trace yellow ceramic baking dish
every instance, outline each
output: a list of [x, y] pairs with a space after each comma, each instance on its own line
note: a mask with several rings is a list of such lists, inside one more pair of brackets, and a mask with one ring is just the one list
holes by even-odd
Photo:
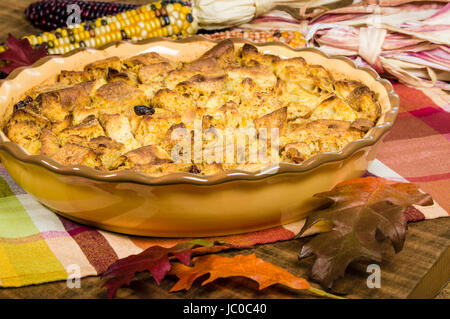
[[[331, 72], [336, 79], [347, 79], [361, 81], [377, 94], [382, 110], [382, 114], [376, 126], [369, 131], [364, 138], [350, 142], [340, 152], [318, 154], [299, 164], [281, 163], [258, 172], [248, 172], [233, 170], [212, 176], [202, 176], [189, 173], [174, 173], [159, 177], [153, 177], [134, 171], [105, 172], [85, 166], [64, 166], [45, 156], [27, 154], [24, 149], [0, 132], [0, 160], [17, 183], [44, 205], [64, 216], [78, 222], [117, 232], [138, 235], [166, 237], [193, 237], [227, 235], [270, 228], [304, 218], [310, 211], [322, 204], [320, 200], [313, 198], [313, 194], [329, 190], [339, 182], [362, 175], [375, 155], [377, 143], [392, 126], [398, 114], [398, 98], [388, 81], [380, 79], [376, 72], [368, 68], [357, 68], [349, 59], [336, 57], [330, 58], [316, 48], [294, 49], [282, 43], [253, 44], [262, 52], [287, 58], [301, 56], [309, 63], [322, 65]], [[24, 97], [26, 91], [41, 84], [55, 82], [60, 70], [81, 70], [88, 63], [112, 56], [126, 57], [153, 51], [175, 60], [187, 61], [196, 59], [218, 42], [195, 36], [181, 40], [156, 38], [135, 44], [123, 42], [108, 45], [100, 50], [80, 49], [66, 55], [43, 58], [31, 67], [17, 69], [5, 80], [0, 83], [0, 117], [2, 128], [12, 114], [14, 104]], [[248, 42], [241, 39], [232, 39], [237, 48]]]

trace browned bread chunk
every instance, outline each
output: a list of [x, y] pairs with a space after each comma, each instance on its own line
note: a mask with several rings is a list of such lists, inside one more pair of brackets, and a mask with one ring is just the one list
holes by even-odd
[[265, 53], [270, 47], [262, 49], [250, 44], [225, 40], [215, 45], [195, 60], [184, 60], [182, 55], [172, 57], [150, 52], [130, 57], [112, 57], [90, 63], [81, 70], [65, 70], [60, 73], [57, 82], [39, 85], [26, 92], [27, 97], [15, 105], [14, 109], [3, 129], [10, 140], [21, 145], [28, 153], [47, 155], [65, 165], [85, 165], [105, 171], [129, 170], [155, 176], [178, 172], [211, 175], [234, 169], [252, 171], [261, 170], [278, 161], [299, 164], [317, 154], [325, 152], [339, 152], [352, 142], [365, 136], [376, 124], [382, 112], [377, 94], [361, 82], [331, 73], [322, 65], [310, 64], [310, 56], [286, 58]]

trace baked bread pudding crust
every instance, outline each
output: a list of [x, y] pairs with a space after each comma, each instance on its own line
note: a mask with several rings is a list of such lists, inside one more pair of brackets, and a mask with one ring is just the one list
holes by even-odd
[[[264, 130], [278, 129], [279, 137], [276, 153], [269, 146], [275, 142], [265, 136], [266, 147], [271, 159], [281, 162], [299, 163], [316, 154], [323, 152], [337, 152], [350, 142], [363, 136], [375, 124], [381, 113], [375, 94], [364, 84], [354, 81], [335, 81], [330, 73], [319, 65], [309, 65], [301, 58], [282, 59], [276, 56], [260, 53], [254, 46], [247, 44], [237, 50], [231, 41], [227, 40], [218, 44], [195, 61], [176, 63], [153, 52], [126, 59], [114, 57], [87, 65], [83, 71], [61, 71], [58, 83], [49, 89], [36, 88], [29, 92], [29, 96], [16, 104], [13, 114], [4, 129], [9, 139], [25, 148], [29, 153], [46, 155], [65, 165], [85, 165], [106, 171], [135, 170], [155, 177], [175, 172], [188, 172], [205, 175], [213, 175], [225, 170], [234, 169], [258, 171], [271, 163], [250, 160], [253, 151], [259, 153]], [[204, 156], [197, 159], [194, 144], [183, 161], [175, 161], [172, 155], [176, 142], [172, 133], [179, 129], [185, 129], [194, 140], [196, 121], [200, 121], [202, 130], [252, 128], [256, 135], [250, 137], [243, 158], [233, 157], [224, 161], [210, 161]], [[217, 148], [217, 141], [206, 134], [201, 136], [201, 154], [224, 155], [226, 145]]]

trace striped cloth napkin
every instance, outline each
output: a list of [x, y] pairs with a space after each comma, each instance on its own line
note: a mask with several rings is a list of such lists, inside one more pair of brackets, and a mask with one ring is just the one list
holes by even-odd
[[[112, 263], [119, 258], [138, 253], [153, 245], [171, 247], [182, 239], [149, 238], [126, 236], [99, 230], [77, 224], [55, 214], [40, 204], [13, 181], [4, 168], [0, 167], [0, 287], [15, 287], [68, 279], [73, 265], [77, 265], [77, 276], [82, 277], [101, 274]], [[450, 208], [450, 113], [450, 96], [438, 89], [417, 89], [395, 83], [395, 90], [400, 95], [401, 109], [398, 121], [381, 146], [377, 158], [368, 169], [368, 174], [405, 182], [413, 182], [418, 184], [422, 190], [431, 194], [436, 202], [431, 207], [414, 207], [407, 210], [406, 215], [409, 222], [449, 216]], [[246, 246], [292, 239], [300, 230], [305, 220], [267, 230], [220, 238], [231, 244]]]

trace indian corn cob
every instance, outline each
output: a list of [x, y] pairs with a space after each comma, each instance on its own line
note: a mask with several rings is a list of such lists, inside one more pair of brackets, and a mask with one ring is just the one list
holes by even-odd
[[[63, 54], [80, 47], [88, 47], [95, 48], [109, 43], [126, 39], [137, 40], [160, 36], [168, 36], [175, 37], [186, 36], [197, 32], [198, 25], [191, 12], [191, 8], [187, 1], [171, 0], [165, 0], [142, 6], [113, 15], [102, 17], [76, 25], [57, 29], [51, 32], [46, 32], [36, 35], [25, 36], [33, 47], [46, 45], [49, 54]], [[203, 34], [201, 35], [214, 40], [219, 40], [232, 37], [244, 38], [256, 42], [279, 41], [284, 42], [294, 47], [302, 47], [305, 42], [301, 33], [296, 31], [282, 31], [274, 30], [268, 31], [256, 30], [248, 31], [234, 28], [230, 30], [220, 32]], [[0, 44], [0, 53], [6, 50], [6, 46]]]
[[[77, 48], [84, 47], [96, 48], [112, 42], [128, 39], [133, 40], [140, 40], [153, 37], [164, 36], [179, 36], [191, 34], [196, 34], [198, 26], [197, 22], [193, 17], [191, 9], [186, 2], [182, 1], [165, 0], [141, 6], [135, 9], [125, 11], [116, 15], [99, 18], [92, 21], [82, 23], [64, 28], [58, 28], [54, 31], [50, 32], [44, 32], [38, 35], [25, 36], [33, 47], [40, 46], [46, 44], [47, 48], [49, 54], [64, 54]], [[8, 49], [4, 46], [0, 46], [0, 53]]]
[[234, 29], [218, 32], [213, 33], [203, 34], [202, 35], [213, 40], [221, 40], [229, 38], [241, 38], [249, 40], [257, 43], [261, 43], [273, 41], [278, 41], [286, 43], [295, 48], [304, 46], [306, 42], [303, 36], [300, 32], [294, 31], [265, 30], [246, 30], [235, 28]]
[[47, 31], [65, 27], [69, 16], [74, 12], [68, 9], [70, 5], [77, 5], [80, 9], [80, 16], [81, 22], [90, 21], [103, 16], [113, 15], [128, 10], [135, 9], [139, 5], [111, 2], [88, 1], [74, 0], [43, 0], [32, 3], [25, 11], [25, 15], [32, 25], [40, 29]]

